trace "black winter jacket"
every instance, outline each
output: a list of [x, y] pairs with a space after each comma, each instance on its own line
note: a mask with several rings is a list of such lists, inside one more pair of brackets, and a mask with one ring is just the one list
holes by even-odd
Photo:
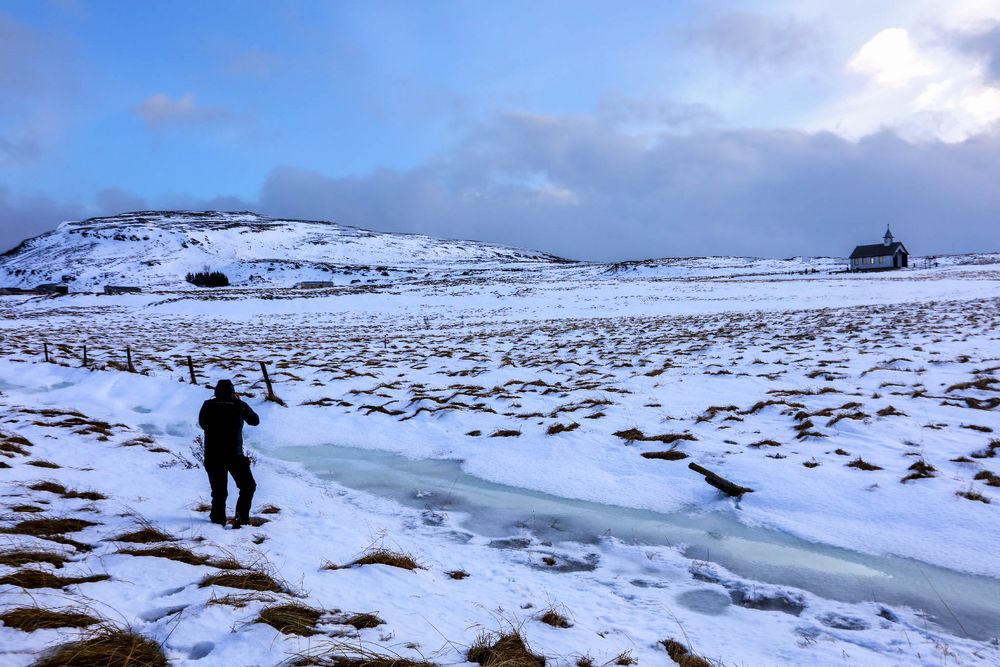
[[254, 427], [260, 423], [260, 418], [246, 403], [237, 398], [219, 398], [215, 397], [205, 401], [199, 413], [199, 424], [205, 432], [205, 460], [224, 460], [243, 455], [243, 442], [242, 431], [244, 422]]

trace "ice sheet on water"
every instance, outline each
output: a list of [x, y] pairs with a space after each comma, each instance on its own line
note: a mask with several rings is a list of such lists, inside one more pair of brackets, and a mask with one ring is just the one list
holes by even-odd
[[[489, 482], [465, 473], [459, 460], [411, 459], [391, 453], [332, 445], [277, 447], [267, 452], [281, 459], [301, 463], [322, 478], [424, 511], [443, 527], [454, 519], [463, 529], [492, 539], [489, 546], [520, 549], [556, 543], [596, 544], [612, 536], [628, 544], [678, 546], [689, 558], [713, 562], [746, 579], [805, 590], [825, 598], [851, 602], [877, 600], [882, 603], [919, 609], [944, 627], [984, 639], [1000, 634], [1000, 580], [957, 572], [894, 556], [875, 556], [806, 541], [776, 530], [741, 524], [732, 512], [666, 513], [575, 500]], [[949, 610], [934, 591], [946, 591]], [[727, 586], [724, 576], [712, 581]], [[726, 588], [742, 591], [735, 583]]]

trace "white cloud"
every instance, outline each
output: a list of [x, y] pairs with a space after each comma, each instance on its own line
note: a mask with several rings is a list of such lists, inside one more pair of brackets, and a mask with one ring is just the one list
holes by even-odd
[[234, 116], [225, 109], [218, 107], [205, 107], [197, 105], [194, 94], [187, 92], [175, 100], [165, 93], [151, 95], [133, 108], [134, 113], [140, 117], [149, 129], [156, 131], [161, 130], [169, 126], [184, 125], [202, 125], [233, 120]]
[[924, 57], [919, 53], [906, 29], [899, 28], [888, 28], [880, 32], [865, 44], [861, 48], [848, 64], [848, 68], [867, 75], [878, 84], [899, 85], [907, 83], [914, 79], [936, 74], [939, 70], [938, 65]]
[[810, 130], [831, 130], [853, 140], [887, 127], [909, 140], [958, 142], [987, 130], [1000, 120], [1000, 90], [992, 86], [981, 61], [939, 39], [940, 27], [918, 39], [908, 29], [892, 28], [881, 30], [855, 52], [845, 65], [849, 85], [845, 93], [818, 113], [807, 126]]

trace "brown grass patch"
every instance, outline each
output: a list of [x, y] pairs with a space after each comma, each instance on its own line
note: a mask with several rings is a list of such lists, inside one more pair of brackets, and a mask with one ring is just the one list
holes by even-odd
[[311, 636], [317, 634], [315, 626], [323, 612], [317, 609], [303, 605], [291, 603], [273, 606], [262, 609], [256, 622], [268, 624], [283, 634], [293, 634], [303, 636]]
[[27, 465], [31, 465], [37, 467], [52, 469], [58, 469], [62, 467], [60, 465], [50, 461], [44, 460], [36, 460], [27, 461]]
[[60, 569], [68, 559], [60, 553], [47, 551], [16, 550], [9, 552], [0, 552], [0, 565], [12, 567], [19, 567], [26, 564], [37, 563], [48, 563]]
[[25, 568], [4, 576], [0, 578], [0, 584], [8, 584], [26, 589], [49, 588], [60, 589], [70, 585], [101, 581], [110, 579], [110, 575], [90, 575], [82, 577], [62, 577], [47, 571], [31, 568]]
[[58, 483], [50, 480], [43, 480], [30, 485], [28, 488], [35, 491], [53, 493], [69, 499], [77, 498], [94, 501], [107, 499], [105, 495], [95, 491], [80, 491], [69, 489]]
[[62, 485], [50, 480], [44, 480], [35, 483], [27, 487], [31, 490], [42, 492], [49, 492], [59, 495], [63, 495], [68, 492], [67, 488]]
[[876, 412], [876, 414], [883, 417], [890, 416], [907, 416], [906, 414], [898, 410], [894, 406], [890, 405]]
[[671, 444], [678, 441], [683, 440], [693, 441], [697, 440], [696, 436], [688, 433], [670, 434], [672, 433], [648, 436], [635, 427], [616, 432], [613, 435], [630, 442], [633, 441], [654, 442], [661, 442], [665, 444]]
[[810, 461], [803, 462], [803, 466], [804, 466], [808, 468], [814, 468], [820, 466], [820, 463], [814, 460], [810, 460]]
[[470, 576], [469, 573], [463, 570], [455, 570], [446, 572], [447, 576], [454, 580], [462, 580], [467, 578]]
[[5, 626], [28, 632], [32, 632], [39, 629], [72, 628], [81, 628], [96, 624], [100, 620], [84, 613], [71, 611], [58, 611], [35, 607], [16, 607], [0, 613], [0, 620]]
[[995, 487], [1000, 487], [1000, 477], [987, 470], [983, 470], [975, 475], [974, 479], [978, 481], [984, 481], [987, 485]]
[[519, 437], [521, 434], [521, 430], [503, 429], [498, 429], [489, 436], [492, 437]]
[[385, 548], [377, 548], [365, 552], [361, 557], [349, 564], [353, 566], [378, 565], [385, 565], [409, 570], [422, 569], [418, 562], [409, 554], [400, 552], [396, 552]]
[[546, 431], [547, 435], [555, 435], [560, 433], [573, 431], [580, 427], [580, 423], [572, 422], [569, 424], [555, 423], [549, 426]]
[[920, 459], [909, 466], [908, 470], [912, 471], [910, 474], [901, 479], [901, 483], [906, 483], [907, 481], [924, 478], [931, 478], [935, 476], [936, 469], [931, 465], [922, 459]]
[[175, 538], [151, 526], [144, 526], [142, 529], [124, 533], [112, 539], [112, 541], [145, 544], [162, 542], [175, 541]]
[[867, 471], [881, 470], [882, 468], [876, 465], [864, 461], [860, 456], [846, 465], [847, 467], [851, 467]]
[[638, 664], [638, 660], [633, 657], [630, 650], [626, 650], [616, 656], [613, 661], [614, 664], [623, 667], [627, 667]]
[[75, 518], [40, 518], [20, 521], [12, 527], [4, 529], [0, 532], [16, 534], [23, 534], [41, 537], [48, 537], [68, 533], [77, 532], [91, 526], [98, 525], [97, 523]]
[[985, 449], [971, 454], [972, 457], [980, 459], [987, 458], [992, 458], [996, 456], [996, 450], [1000, 448], [1000, 440], [992, 440]]
[[512, 631], [500, 634], [494, 641], [490, 634], [480, 635], [469, 649], [467, 655], [468, 661], [477, 663], [483, 667], [544, 667], [546, 661], [544, 657], [533, 654], [518, 631]]
[[261, 514], [277, 514], [281, 512], [280, 508], [272, 504], [267, 504], [262, 507], [260, 511]]
[[663, 451], [645, 452], [641, 454], [642, 457], [648, 459], [656, 459], [672, 461], [681, 460], [689, 457], [687, 454], [678, 450], [669, 450]]
[[997, 391], [991, 387], [992, 385], [1000, 382], [1000, 379], [988, 377], [983, 377], [976, 380], [967, 382], [954, 384], [946, 389], [946, 393], [958, 390], [964, 390], [975, 389], [981, 391]]
[[374, 628], [385, 623], [383, 620], [373, 613], [356, 613], [349, 616], [340, 623], [351, 626], [358, 630]]
[[160, 645], [151, 639], [130, 629], [105, 627], [83, 639], [57, 646], [34, 663], [32, 667], [167, 667], [168, 663]]
[[220, 572], [207, 576], [199, 583], [199, 587], [220, 586], [245, 590], [262, 591], [281, 593], [289, 593], [287, 587], [278, 582], [268, 573], [258, 570]]
[[551, 607], [540, 615], [538, 619], [541, 622], [556, 628], [563, 629], [572, 627], [572, 625], [566, 617], [554, 608]]
[[476, 437], [481, 436], [482, 432], [479, 430], [473, 430], [467, 433], [466, 434], [466, 435], [472, 437]]
[[851, 413], [844, 413], [836, 415], [826, 423], [826, 427], [832, 427], [842, 420], [848, 419], [861, 421], [870, 417], [866, 413], [859, 411]]
[[986, 504], [990, 504], [990, 499], [978, 492], [971, 489], [966, 491], [959, 491], [955, 494], [966, 499], [979, 501]]
[[433, 663], [412, 660], [398, 655], [377, 653], [358, 646], [342, 644], [336, 644], [314, 653], [310, 652], [299, 654], [289, 667], [436, 667]]
[[758, 448], [766, 446], [771, 447], [778, 447], [782, 446], [780, 442], [778, 442], [772, 439], [763, 439], [756, 442], [752, 443], [748, 445], [749, 447]]
[[703, 657], [692, 654], [685, 645], [672, 639], [659, 642], [665, 647], [669, 657], [681, 667], [714, 667], [712, 663]]
[[121, 549], [116, 553], [134, 556], [141, 556], [162, 558], [192, 565], [201, 565], [208, 564], [210, 560], [208, 556], [197, 554], [185, 548], [172, 545], [166, 545], [139, 549], [135, 548], [127, 548]]

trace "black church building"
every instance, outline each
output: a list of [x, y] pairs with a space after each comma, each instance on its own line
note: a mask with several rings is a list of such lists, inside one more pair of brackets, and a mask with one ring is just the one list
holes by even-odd
[[850, 255], [850, 270], [857, 271], [882, 270], [904, 268], [908, 266], [908, 252], [902, 242], [895, 241], [888, 226], [882, 243], [867, 245], [858, 245]]

